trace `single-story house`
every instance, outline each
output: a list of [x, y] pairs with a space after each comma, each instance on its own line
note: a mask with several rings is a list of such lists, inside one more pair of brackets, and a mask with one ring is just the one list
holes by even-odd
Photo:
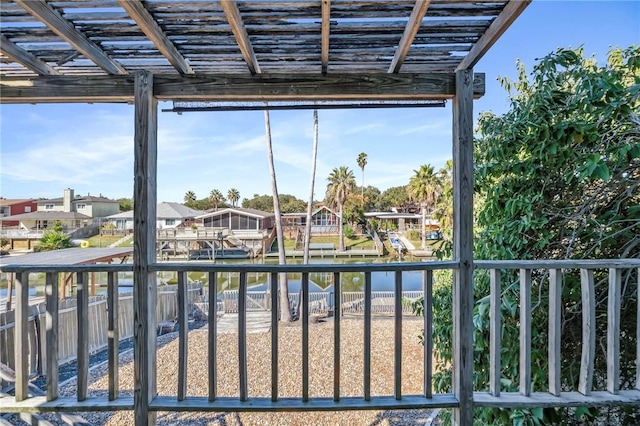
[[92, 218], [84, 214], [76, 212], [50, 211], [34, 211], [36, 212], [25, 213], [6, 217], [10, 220], [19, 222], [19, 228], [26, 231], [39, 230], [45, 230], [53, 227], [54, 224], [59, 221], [62, 224], [63, 232], [69, 232], [86, 226], [92, 222]]
[[[374, 218], [380, 222], [388, 222], [392, 224], [400, 231], [405, 231], [411, 229], [421, 230], [421, 219], [422, 217], [420, 213], [412, 213], [382, 212], [368, 212], [364, 214], [367, 219]], [[425, 225], [427, 231], [432, 231], [439, 230], [440, 226], [438, 221], [427, 217]]]
[[250, 231], [261, 231], [270, 229], [275, 226], [275, 214], [258, 210], [244, 208], [235, 207], [231, 208], [226, 208], [208, 212], [195, 218], [202, 221], [204, 227], [219, 228], [223, 228], [231, 230]]
[[[202, 211], [193, 209], [179, 203], [171, 202], [163, 202], [156, 205], [156, 225], [157, 229], [161, 229], [174, 228], [186, 221], [202, 215]], [[116, 230], [132, 230], [134, 226], [134, 212], [131, 210], [106, 217], [107, 223], [113, 223]]]
[[37, 201], [33, 199], [8, 199], [0, 198], [0, 227], [19, 227], [19, 220], [7, 220], [6, 217], [11, 216], [20, 215], [20, 214], [33, 212], [37, 210]]

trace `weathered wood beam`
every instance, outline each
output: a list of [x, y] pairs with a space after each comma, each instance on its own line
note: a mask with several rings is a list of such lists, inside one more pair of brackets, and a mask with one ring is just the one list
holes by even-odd
[[136, 425], [148, 425], [155, 424], [155, 414], [149, 411], [150, 404], [156, 395], [156, 329], [157, 279], [156, 274], [149, 267], [156, 262], [156, 239], [157, 157], [157, 101], [153, 95], [153, 74], [149, 72], [140, 72], [135, 75], [135, 120], [134, 143], [134, 200], [136, 207], [134, 211], [134, 305], [135, 309], [134, 324], [134, 407]]
[[429, 7], [431, 0], [416, 0], [416, 2], [413, 9], [393, 58], [388, 71], [390, 73], [398, 73], [418, 31]]
[[495, 19], [480, 38], [474, 45], [469, 52], [460, 63], [456, 69], [458, 71], [472, 68], [517, 18], [526, 8], [530, 4], [532, 0], [511, 0], [505, 6], [502, 11]]
[[474, 305], [473, 282], [473, 186], [473, 73], [471, 69], [456, 72], [456, 94], [452, 104], [453, 122], [453, 210], [454, 214], [453, 235], [453, 258], [460, 263], [459, 268], [454, 270], [453, 298], [453, 350], [454, 355], [453, 366], [453, 392], [459, 402], [459, 407], [453, 409], [452, 425], [473, 425], [473, 309]]
[[[410, 100], [452, 99], [455, 92], [455, 75], [451, 73], [395, 74], [380, 73], [376, 74], [332, 74], [328, 75], [310, 74], [293, 75], [287, 74], [234, 75], [206, 74], [190, 76], [154, 76], [154, 95], [158, 100], [195, 101], [229, 101], [248, 102], [309, 100], [314, 101], [349, 100]], [[0, 81], [0, 103], [103, 102], [133, 102], [134, 76], [36, 76], [32, 77], [3, 77]], [[473, 85], [473, 98], [480, 98], [485, 93], [485, 74], [474, 74]]]
[[110, 74], [128, 74], [127, 70], [107, 55], [103, 50], [90, 40], [74, 26], [71, 22], [67, 20], [56, 10], [44, 0], [16, 0], [16, 3], [37, 19], [46, 25], [50, 29], [84, 55], [88, 59]]
[[236, 0], [220, 0], [220, 2], [240, 50], [245, 61], [249, 69], [252, 74], [257, 74], [261, 73], [260, 67], [259, 65], [245, 26], [243, 21]]
[[158, 49], [181, 74], [194, 74], [193, 70], [186, 60], [173, 43], [168, 38], [162, 29], [140, 0], [118, 0], [119, 4], [136, 23], [140, 29], [154, 44]]
[[326, 74], [328, 72], [329, 50], [330, 21], [330, 16], [331, 0], [322, 0], [321, 7], [322, 22], [321, 27], [321, 66], [322, 74]]
[[4, 36], [0, 34], [0, 51], [4, 54], [25, 67], [38, 74], [45, 75], [59, 75], [59, 72], [48, 64], [29, 52], [21, 48], [9, 40]]

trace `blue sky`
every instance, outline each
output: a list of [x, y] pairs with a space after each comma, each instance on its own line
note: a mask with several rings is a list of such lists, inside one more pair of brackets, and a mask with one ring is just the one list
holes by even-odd
[[[102, 194], [111, 198], [132, 197], [133, 188], [133, 106], [117, 104], [63, 104], [57, 105], [1, 105], [0, 110], [0, 196], [7, 198], [52, 198], [61, 196], [64, 188], [71, 187], [79, 194]], [[158, 201], [182, 201], [186, 191], [193, 190], [199, 199], [206, 197], [213, 188], [225, 193], [231, 188], [238, 189], [242, 198], [250, 198], [255, 194], [267, 194], [271, 192], [267, 160], [263, 113], [256, 112], [159, 113]], [[353, 169], [359, 185], [362, 177], [355, 160], [360, 152], [367, 152], [368, 163], [365, 169], [365, 185], [374, 185], [381, 189], [406, 184], [414, 170], [427, 162], [439, 169], [451, 155], [451, 103], [444, 108], [341, 110], [324, 110], [319, 112], [319, 146], [315, 198], [323, 199], [328, 174], [335, 167], [345, 165]], [[475, 71], [487, 73], [486, 95], [474, 103], [474, 113], [491, 110], [499, 114], [508, 109], [508, 99], [496, 79], [501, 76], [515, 77], [515, 61], [520, 58], [531, 71], [536, 59], [560, 47], [576, 47], [583, 45], [586, 53], [604, 62], [610, 46], [626, 47], [640, 43], [640, 1], [555, 1], [535, 0], [475, 67]], [[310, 180], [310, 158], [313, 136], [311, 111], [281, 111], [270, 113], [279, 192], [307, 199]], [[160, 109], [172, 106], [161, 102]]]

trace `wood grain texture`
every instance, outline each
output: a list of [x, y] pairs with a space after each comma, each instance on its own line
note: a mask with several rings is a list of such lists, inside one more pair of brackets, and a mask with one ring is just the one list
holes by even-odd
[[59, 281], [59, 275], [56, 273], [47, 273], [45, 280], [46, 308], [45, 324], [46, 330], [46, 348], [47, 348], [45, 373], [46, 375], [46, 383], [47, 401], [52, 401], [58, 398], [59, 363], [58, 356], [59, 311], [58, 289]]
[[11, 58], [25, 67], [34, 72], [41, 75], [59, 75], [60, 73], [54, 68], [31, 53], [19, 47], [4, 36], [0, 34], [0, 51], [5, 55]]
[[322, 74], [326, 74], [328, 71], [329, 56], [330, 42], [330, 37], [331, 24], [330, 20], [331, 0], [322, 0], [321, 5], [321, 70]]
[[372, 338], [371, 331], [372, 327], [371, 323], [372, 319], [371, 293], [372, 289], [371, 276], [371, 272], [365, 272], [364, 293], [365, 291], [364, 304], [364, 315], [363, 358], [363, 383], [364, 397], [365, 401], [369, 401], [371, 398], [371, 342]]
[[561, 343], [562, 321], [562, 272], [558, 269], [549, 269], [549, 323], [548, 327], [549, 333], [548, 362], [548, 372], [549, 392], [555, 396], [559, 396], [561, 392]]
[[586, 396], [590, 395], [592, 391], [595, 356], [596, 337], [595, 332], [595, 301], [594, 278], [593, 270], [589, 269], [581, 269], [581, 291], [582, 313], [582, 350], [578, 389], [580, 393]]
[[490, 272], [490, 364], [489, 383], [490, 393], [494, 396], [500, 396], [501, 374], [501, 337], [502, 333], [501, 322], [501, 271], [497, 269], [491, 269]]
[[520, 393], [525, 396], [529, 396], [531, 392], [531, 343], [532, 337], [531, 323], [532, 319], [531, 308], [531, 270], [527, 269], [521, 269], [519, 274], [520, 282], [520, 307], [519, 311], [520, 315], [519, 333], [520, 347], [520, 364], [519, 368], [520, 380]]
[[177, 294], [178, 302], [177, 322], [179, 331], [178, 342], [178, 371], [177, 398], [180, 402], [186, 398], [187, 382], [188, 354], [188, 308], [187, 287], [187, 272], [180, 272], [178, 275], [178, 290]]
[[109, 393], [108, 398], [111, 402], [119, 397], [119, 346], [120, 336], [119, 317], [120, 311], [118, 280], [118, 274], [114, 272], [109, 272], [107, 276], [107, 306], [108, 358], [108, 379]]
[[87, 58], [93, 62], [109, 74], [128, 74], [127, 70], [107, 55], [105, 54], [103, 50], [90, 40], [77, 28], [73, 24], [67, 20], [55, 9], [44, 0], [15, 0], [16, 3], [36, 18], [47, 25], [51, 30], [64, 40], [70, 44]]
[[214, 272], [209, 272], [208, 275], [209, 290], [208, 331], [208, 371], [209, 379], [208, 388], [209, 401], [214, 401], [217, 397], [217, 379], [218, 375], [217, 370], [217, 322], [218, 318], [217, 305], [217, 291], [213, 289], [217, 289], [217, 274]]
[[149, 404], [156, 395], [156, 326], [157, 280], [156, 273], [150, 270], [150, 266], [155, 262], [156, 238], [157, 168], [157, 102], [153, 95], [153, 75], [149, 72], [140, 72], [135, 75], [135, 97], [134, 160], [134, 250], [133, 258], [134, 284], [134, 401], [136, 425], [155, 424], [155, 414], [149, 411]]
[[621, 305], [622, 269], [611, 268], [609, 271], [609, 282], [607, 306], [607, 389], [611, 394], [617, 394], [620, 389], [620, 329], [621, 313], [620, 309]]
[[15, 352], [14, 356], [15, 374], [15, 397], [16, 401], [22, 401], [28, 398], [27, 392], [29, 379], [29, 362], [28, 325], [29, 307], [28, 302], [29, 294], [28, 290], [29, 286], [29, 277], [28, 273], [17, 273], [15, 279], [15, 292], [16, 290], [14, 344]]
[[[372, 74], [363, 73], [349, 74], [335, 72], [324, 76], [309, 74], [263, 74], [252, 76], [225, 74], [200, 74], [193, 76], [155, 76], [154, 95], [158, 100], [193, 101], [233, 101], [237, 102], [292, 101], [302, 100], [317, 101], [346, 100], [388, 100], [399, 101], [452, 99], [455, 93], [455, 76], [450, 73]], [[22, 77], [4, 77], [0, 82], [1, 95], [0, 103], [59, 103], [112, 102], [119, 103], [132, 102], [134, 97], [134, 76], [26, 76]], [[476, 73], [473, 82], [474, 98], [481, 98], [485, 92], [485, 73]]]
[[77, 319], [77, 393], [78, 402], [86, 399], [88, 394], [89, 364], [89, 306], [89, 293], [88, 272], [79, 272], [77, 275], [77, 305], [76, 309]]
[[416, 0], [415, 4], [401, 38], [393, 58], [389, 67], [388, 73], [398, 73], [410, 49], [416, 35], [422, 24], [422, 21], [429, 7], [431, 0]]
[[341, 345], [341, 333], [342, 303], [341, 298], [342, 290], [340, 273], [333, 273], [334, 295], [334, 345], [333, 368], [333, 400], [337, 402], [341, 400], [340, 389], [340, 385], [341, 369], [340, 367], [341, 353], [340, 349]]
[[242, 55], [252, 75], [261, 73], [261, 70], [248, 34], [241, 16], [236, 0], [224, 0], [220, 2]]
[[433, 396], [432, 388], [433, 370], [433, 271], [422, 271], [423, 282], [424, 304], [424, 376], [424, 390], [426, 398], [432, 398]]
[[453, 384], [454, 394], [459, 402], [459, 407], [453, 410], [453, 425], [468, 425], [473, 423], [473, 273], [474, 266], [473, 253], [473, 86], [473, 70], [456, 72], [456, 96], [454, 97], [452, 110], [453, 116], [453, 215], [454, 219], [453, 258], [460, 262], [459, 269], [454, 270], [453, 299], [453, 345], [454, 351], [453, 370]]
[[402, 312], [402, 272], [396, 271], [394, 279], [394, 395], [397, 400], [402, 400]]

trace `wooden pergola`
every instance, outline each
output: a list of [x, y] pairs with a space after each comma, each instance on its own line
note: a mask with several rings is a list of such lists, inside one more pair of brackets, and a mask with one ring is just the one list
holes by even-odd
[[[156, 318], [155, 227], [157, 152], [157, 101], [212, 102], [283, 102], [379, 101], [410, 102], [451, 99], [453, 104], [454, 260], [461, 266], [454, 270], [454, 394], [459, 404], [454, 409], [454, 424], [473, 424], [472, 314], [473, 310], [473, 134], [473, 99], [484, 95], [484, 74], [474, 74], [472, 68], [529, 4], [531, 0], [400, 0], [396, 1], [362, 0], [289, 0], [269, 1], [247, 0], [3, 0], [0, 6], [0, 103], [126, 102], [135, 104], [135, 165], [134, 302], [137, 311], [135, 344], [136, 386], [134, 400], [137, 425], [153, 423], [156, 416], [148, 408], [155, 395]], [[26, 383], [16, 384], [16, 400], [26, 396]]]

